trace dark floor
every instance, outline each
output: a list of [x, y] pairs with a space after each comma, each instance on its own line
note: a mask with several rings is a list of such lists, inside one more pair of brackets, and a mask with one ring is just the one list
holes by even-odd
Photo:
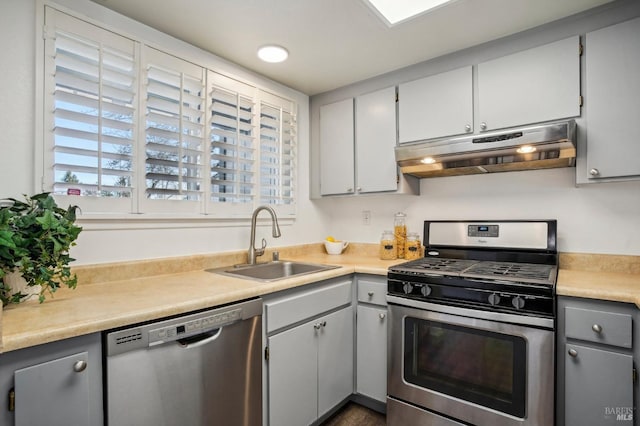
[[322, 424], [322, 426], [386, 426], [386, 416], [355, 403], [349, 402], [340, 410]]

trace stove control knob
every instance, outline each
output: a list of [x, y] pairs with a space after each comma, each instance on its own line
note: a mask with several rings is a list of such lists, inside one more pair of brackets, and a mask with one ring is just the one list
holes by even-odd
[[525, 304], [525, 300], [521, 297], [519, 296], [515, 296], [512, 300], [512, 305], [517, 309], [521, 309], [523, 308]]
[[403, 285], [403, 290], [405, 294], [409, 294], [412, 292], [413, 288], [413, 287], [409, 282], [405, 282]]
[[426, 297], [430, 295], [432, 291], [431, 287], [425, 284], [421, 289], [421, 294]]
[[500, 302], [500, 297], [497, 293], [493, 293], [488, 296], [488, 301], [491, 305], [495, 306], [499, 304]]

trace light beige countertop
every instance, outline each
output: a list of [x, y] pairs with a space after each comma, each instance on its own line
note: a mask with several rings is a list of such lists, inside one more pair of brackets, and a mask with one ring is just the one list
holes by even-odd
[[[386, 275], [388, 267], [405, 260], [379, 260], [377, 244], [351, 244], [343, 255], [326, 255], [320, 244], [279, 249], [281, 259], [302, 261], [340, 266], [339, 268], [266, 283], [235, 278], [205, 271], [205, 269], [233, 265], [244, 261], [245, 252], [241, 252], [130, 262], [108, 265], [94, 265], [74, 268], [80, 281], [76, 290], [60, 289], [52, 299], [50, 295], [43, 304], [33, 301], [5, 308], [2, 317], [0, 353], [54, 341], [216, 306], [354, 273]], [[596, 257], [584, 260], [580, 255], [561, 254], [557, 290], [558, 295], [592, 298], [634, 303], [640, 307], [640, 257], [632, 256]], [[259, 260], [266, 261], [272, 257], [270, 251]], [[613, 268], [622, 272], [612, 272], [607, 268]], [[606, 265], [598, 268], [593, 265]]]
[[560, 253], [560, 267], [557, 280], [556, 293], [561, 296], [570, 296], [630, 303], [635, 303], [640, 309], [640, 256], [611, 255], [591, 254]]
[[[4, 308], [2, 323], [2, 351], [6, 352], [40, 344], [216, 306], [304, 285], [323, 280], [355, 273], [386, 275], [387, 267], [405, 260], [387, 261], [379, 260], [377, 255], [368, 252], [358, 253], [353, 249], [341, 255], [328, 255], [314, 247], [302, 252], [281, 252], [281, 259], [302, 261], [340, 266], [339, 268], [266, 283], [230, 277], [205, 271], [206, 268], [213, 268], [241, 263], [242, 253], [239, 258], [204, 256], [200, 259], [188, 258], [178, 258], [149, 261], [128, 264], [117, 265], [95, 265], [86, 268], [78, 267], [79, 284], [75, 290], [61, 289], [41, 304], [34, 300]], [[130, 278], [105, 281], [98, 277], [112, 276], [127, 270]], [[270, 252], [259, 260], [270, 260]], [[174, 273], [165, 273], [169, 270], [179, 271]], [[182, 271], [194, 267], [199, 269]]]

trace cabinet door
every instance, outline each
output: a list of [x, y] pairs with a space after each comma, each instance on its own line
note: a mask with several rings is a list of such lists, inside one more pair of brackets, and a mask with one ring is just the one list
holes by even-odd
[[632, 176], [640, 176], [640, 144], [637, 140], [638, 131], [636, 126], [640, 112], [640, 80], [637, 76], [640, 69], [640, 17], [632, 20], [586, 34], [586, 94], [587, 140], [587, 167], [589, 179]]
[[359, 305], [357, 309], [357, 342], [356, 346], [357, 356], [357, 389], [358, 393], [372, 398], [382, 402], [386, 401], [387, 388], [386, 384], [387, 380], [387, 310], [383, 308], [377, 308]]
[[478, 94], [480, 130], [490, 130], [579, 116], [580, 112], [580, 86], [579, 36], [573, 37], [478, 64]]
[[318, 370], [318, 416], [321, 416], [333, 408], [339, 403], [353, 393], [354, 388], [353, 349], [354, 340], [353, 327], [354, 321], [353, 308], [350, 306], [326, 316], [321, 319], [322, 326], [319, 331]]
[[472, 66], [466, 67], [405, 83], [399, 85], [398, 110], [399, 134], [399, 143], [404, 143], [420, 140], [437, 138], [471, 132], [473, 129]]
[[320, 106], [320, 190], [322, 195], [354, 193], [355, 166], [354, 159], [354, 115], [353, 98], [342, 101]]
[[306, 323], [268, 338], [269, 356], [268, 367], [269, 387], [269, 421], [271, 425], [295, 426], [311, 424], [317, 417], [317, 336], [312, 323]]
[[299, 326], [268, 338], [269, 356], [268, 366], [269, 412], [269, 425], [296, 426], [311, 424], [317, 417], [317, 393], [318, 379], [317, 368], [318, 358], [317, 331], [314, 327], [315, 322], [303, 324]]
[[357, 192], [366, 193], [397, 190], [398, 184], [398, 171], [394, 151], [396, 144], [396, 129], [395, 86], [361, 96], [356, 98], [356, 118], [355, 122], [356, 154], [356, 176]]
[[[565, 344], [565, 426], [581, 426], [595, 424], [600, 426], [632, 424], [631, 417], [633, 408], [633, 388], [632, 379], [633, 361], [630, 355], [572, 344]], [[618, 416], [627, 414], [626, 421], [620, 421], [626, 418]]]
[[86, 368], [88, 361], [88, 352], [84, 352], [14, 371], [16, 403], [15, 418], [15, 426], [47, 425], [52, 426], [90, 425], [89, 400], [89, 372]]

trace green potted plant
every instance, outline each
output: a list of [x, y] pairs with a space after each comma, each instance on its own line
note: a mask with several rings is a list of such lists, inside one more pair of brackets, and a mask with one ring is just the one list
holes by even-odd
[[20, 290], [12, 289], [10, 277], [23, 276], [27, 287], [35, 287], [40, 286], [38, 294], [40, 303], [44, 302], [46, 293], [52, 295], [62, 284], [74, 289], [77, 284], [77, 277], [71, 273], [69, 263], [74, 260], [69, 255], [69, 249], [73, 246], [82, 228], [75, 225], [77, 206], [70, 206], [66, 209], [60, 208], [49, 193], [41, 193], [30, 197], [25, 195], [25, 202], [10, 198], [4, 201], [0, 207], [0, 296], [3, 306], [13, 303], [18, 303], [30, 296], [29, 292], [24, 293]]

